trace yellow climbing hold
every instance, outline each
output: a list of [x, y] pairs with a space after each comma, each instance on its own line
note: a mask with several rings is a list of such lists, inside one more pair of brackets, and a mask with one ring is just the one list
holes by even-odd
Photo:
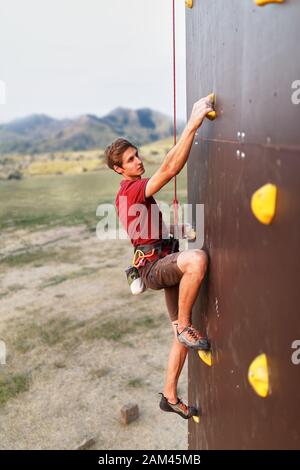
[[249, 367], [248, 374], [248, 379], [253, 388], [258, 395], [262, 397], [267, 397], [269, 393], [269, 376], [267, 358], [264, 353], [256, 357], [252, 362]]
[[[210, 111], [212, 112], [207, 113], [206, 117], [210, 120], [213, 121], [215, 118], [216, 120], [217, 115], [215, 111]], [[214, 106], [216, 101], [216, 97], [214, 93], [211, 93], [209, 96], [210, 101], [212, 102], [214, 108]]]
[[185, 3], [186, 7], [191, 8], [193, 8], [193, 0], [185, 0]]
[[208, 351], [198, 350], [198, 354], [200, 358], [206, 365], [211, 366], [212, 366], [212, 355], [211, 351]]
[[275, 3], [283, 3], [286, 1], [284, 0], [255, 0], [256, 5], [259, 6], [264, 6], [268, 4]]
[[216, 119], [217, 115], [215, 111], [212, 111], [208, 113], [206, 117], [210, 120], [212, 121]]
[[261, 223], [266, 224], [270, 224], [275, 214], [276, 210], [276, 205], [277, 187], [270, 183], [268, 183], [260, 188], [252, 195], [251, 202], [251, 207], [252, 211], [255, 216]]
[[199, 424], [200, 422], [200, 417], [198, 416], [192, 416], [193, 419], [196, 424]]

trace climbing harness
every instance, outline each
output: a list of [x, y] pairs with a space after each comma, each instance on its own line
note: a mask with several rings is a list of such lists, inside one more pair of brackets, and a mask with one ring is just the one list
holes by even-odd
[[137, 268], [145, 265], [147, 260], [153, 262], [160, 258], [172, 253], [179, 252], [179, 241], [171, 236], [169, 239], [164, 239], [158, 242], [153, 244], [141, 245], [135, 247], [133, 259], [132, 264]]
[[136, 268], [140, 267], [142, 264], [143, 260], [149, 258], [155, 253], [155, 249], [153, 248], [150, 253], [145, 253], [140, 249], [136, 249], [134, 252], [132, 263], [132, 265]]
[[160, 240], [158, 243], [145, 245], [140, 245], [134, 248], [134, 253], [132, 261], [132, 265], [125, 270], [127, 278], [128, 283], [132, 294], [136, 295], [145, 291], [146, 287], [142, 280], [138, 269], [145, 265], [147, 261], [152, 263], [157, 260], [169, 254], [174, 253], [179, 251], [179, 240], [172, 238]]

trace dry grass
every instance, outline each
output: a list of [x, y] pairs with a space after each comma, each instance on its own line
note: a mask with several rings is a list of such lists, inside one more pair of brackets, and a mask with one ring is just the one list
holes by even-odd
[[[110, 171], [73, 176], [28, 178], [18, 182], [4, 182], [0, 192], [0, 218], [7, 230], [2, 227], [0, 311], [0, 336], [7, 344], [7, 365], [0, 369], [0, 440], [2, 449], [72, 449], [88, 435], [98, 436], [95, 449], [186, 449], [186, 422], [159, 412], [157, 393], [162, 390], [168, 354], [173, 334], [168, 320], [163, 293], [149, 290], [141, 296], [130, 296], [124, 271], [132, 257], [132, 249], [128, 241], [98, 241], [94, 232], [86, 227], [86, 219], [96, 221], [95, 210], [98, 203], [113, 200], [120, 181]], [[123, 405], [132, 401], [138, 402], [141, 412], [139, 420], [126, 428], [118, 422], [118, 412]], [[186, 374], [181, 378], [185, 390]], [[155, 165], [148, 170], [153, 173]], [[177, 433], [172, 432], [174, 425]]]
[[19, 394], [28, 390], [30, 383], [30, 376], [26, 372], [21, 374], [13, 374], [0, 377], [0, 406], [4, 406], [8, 401], [15, 397]]
[[[30, 155], [25, 155], [11, 154], [2, 156], [2, 161], [6, 161], [7, 168], [11, 170], [19, 171], [21, 175], [26, 176], [71, 174], [78, 174], [86, 172], [91, 172], [100, 170], [106, 167], [104, 159], [104, 149], [97, 150], [75, 151], [56, 152]], [[168, 138], [162, 140], [150, 143], [140, 147], [140, 154], [147, 163], [160, 163], [166, 154], [173, 146], [173, 138]]]
[[104, 168], [104, 164], [102, 160], [96, 159], [90, 159], [85, 158], [82, 160], [77, 161], [75, 157], [73, 160], [67, 161], [58, 158], [52, 161], [37, 161], [30, 164], [23, 172], [25, 176], [45, 175], [66, 174], [77, 174], [90, 171], [95, 171]]

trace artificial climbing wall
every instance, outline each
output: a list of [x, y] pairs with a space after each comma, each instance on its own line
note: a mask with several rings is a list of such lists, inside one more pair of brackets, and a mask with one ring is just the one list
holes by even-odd
[[[210, 257], [209, 269], [193, 311], [193, 322], [199, 327], [205, 326], [212, 343], [213, 363], [210, 368], [193, 351], [189, 357], [189, 401], [201, 407], [200, 423], [189, 420], [189, 449], [287, 449], [300, 448], [300, 368], [295, 341], [300, 339], [300, 106], [297, 102], [300, 74], [300, 1], [294, 0], [258, 7], [253, 0], [194, 0], [192, 9], [186, 8], [187, 100], [188, 116], [195, 101], [211, 92], [216, 92], [218, 118], [212, 122], [206, 119], [194, 141], [188, 164], [188, 186], [189, 202], [205, 204], [205, 227], [204, 246]], [[252, 195], [267, 184], [273, 184], [271, 194], [262, 192], [256, 196], [257, 218], [251, 208]], [[261, 361], [257, 367], [248, 368], [257, 355]], [[189, 244], [189, 248], [203, 248], [198, 241]], [[248, 379], [248, 375], [254, 380], [255, 390]]]

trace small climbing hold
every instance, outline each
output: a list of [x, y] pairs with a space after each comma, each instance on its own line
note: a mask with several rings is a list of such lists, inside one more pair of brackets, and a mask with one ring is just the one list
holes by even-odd
[[185, 3], [186, 7], [191, 8], [193, 8], [193, 0], [185, 0]]
[[208, 113], [206, 117], [210, 120], [212, 121], [216, 119], [217, 115], [215, 111], [212, 111]]
[[260, 396], [264, 398], [268, 396], [269, 392], [269, 379], [268, 364], [266, 355], [264, 353], [257, 356], [252, 362], [249, 367], [248, 374], [248, 379], [255, 392]]
[[[216, 111], [210, 111], [206, 116], [209, 120], [213, 121], [217, 116]], [[214, 93], [211, 93], [209, 96], [210, 102], [211, 100], [213, 107], [212, 105], [213, 109], [216, 102], [216, 97]]]
[[270, 224], [274, 216], [276, 211], [276, 207], [277, 187], [270, 183], [268, 183], [260, 188], [252, 195], [251, 202], [251, 207], [252, 211], [255, 216], [261, 223], [266, 224]]
[[277, 3], [283, 3], [286, 1], [284, 0], [255, 0], [256, 5], [259, 6], [264, 6], [268, 4]]
[[200, 417], [198, 416], [194, 416], [192, 417], [195, 423], [198, 424], [200, 423]]
[[198, 354], [200, 358], [206, 365], [211, 366], [212, 366], [212, 355], [211, 351], [198, 350]]

